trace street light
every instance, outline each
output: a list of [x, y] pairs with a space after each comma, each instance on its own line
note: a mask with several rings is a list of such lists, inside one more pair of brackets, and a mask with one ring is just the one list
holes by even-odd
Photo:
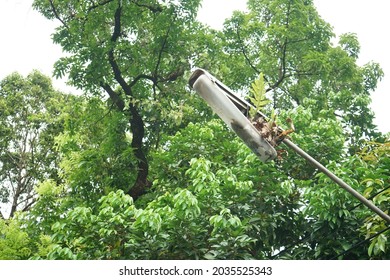
[[[190, 85], [210, 106], [213, 110], [245, 143], [263, 162], [274, 159], [277, 155], [275, 150], [261, 135], [248, 119], [249, 109], [253, 106], [238, 96], [225, 85], [203, 69], [197, 69], [192, 74], [189, 80]], [[381, 217], [388, 223], [390, 223], [390, 216], [385, 213], [338, 177], [300, 148], [288, 139], [284, 138], [282, 142], [308, 161], [332, 180], [351, 194], [370, 209]], [[266, 119], [268, 118], [259, 111], [258, 114]]]
[[252, 124], [246, 116], [245, 111], [248, 112], [251, 105], [237, 96], [231, 93], [231, 90], [221, 83], [207, 72], [201, 69], [197, 69], [190, 78], [190, 85], [210, 106], [215, 113], [228, 125], [263, 162], [274, 159], [277, 155], [276, 150], [264, 139], [256, 128]]

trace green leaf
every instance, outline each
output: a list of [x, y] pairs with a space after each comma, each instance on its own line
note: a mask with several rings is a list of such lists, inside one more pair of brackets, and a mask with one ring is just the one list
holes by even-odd
[[259, 77], [251, 84], [250, 92], [251, 94], [249, 97], [249, 99], [254, 106], [256, 108], [251, 108], [250, 110], [250, 114], [253, 118], [257, 112], [258, 111], [262, 111], [265, 106], [271, 102], [266, 96], [266, 86], [263, 73], [260, 73]]

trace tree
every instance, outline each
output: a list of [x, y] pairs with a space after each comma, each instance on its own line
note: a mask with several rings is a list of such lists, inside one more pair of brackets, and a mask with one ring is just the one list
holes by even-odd
[[[353, 248], [353, 245], [380, 229], [385, 225], [340, 188], [331, 184], [325, 176], [320, 175], [305, 180], [292, 178], [280, 162], [263, 163], [217, 119], [206, 124], [191, 124], [173, 136], [166, 136], [161, 140], [170, 145], [163, 145], [153, 153], [151, 164], [152, 176], [157, 179], [153, 182], [153, 191], [134, 202], [123, 190], [113, 190], [103, 194], [95, 204], [74, 200], [74, 194], [68, 196], [52, 181], [40, 185], [38, 191], [40, 198], [34, 208], [20, 220], [27, 225], [26, 229], [29, 239], [37, 243], [38, 247], [30, 246], [30, 257], [56, 259], [254, 259], [280, 258], [285, 259], [326, 259], [334, 257], [348, 249], [353, 249], [341, 258], [364, 259], [368, 258], [369, 243]], [[376, 146], [382, 151], [387, 145], [368, 146], [366, 151], [359, 157], [348, 158], [337, 168], [338, 172], [350, 175], [350, 184], [362, 186], [359, 191], [366, 193], [381, 190], [381, 182], [388, 179], [388, 170], [381, 168], [387, 159], [386, 154], [373, 150], [374, 159], [369, 151]], [[388, 246], [382, 234], [372, 246], [372, 258], [385, 258]], [[384, 192], [380, 197], [382, 208], [389, 202]], [[320, 124], [312, 128], [328, 130], [329, 126]], [[366, 162], [377, 160], [379, 165], [369, 167]], [[377, 183], [371, 184], [373, 177]]]
[[107, 93], [113, 105], [127, 117], [132, 135], [131, 145], [137, 165], [129, 171], [138, 173], [132, 185], [127, 191], [135, 199], [142, 195], [150, 185], [149, 175], [148, 151], [151, 146], [159, 144], [160, 135], [174, 124], [179, 123], [184, 111], [191, 111], [191, 106], [186, 103], [191, 97], [185, 94], [184, 80], [180, 79], [189, 68], [193, 52], [198, 47], [192, 43], [200, 27], [194, 19], [200, 0], [182, 1], [125, 1], [119, 0], [97, 1], [68, 1], [67, 2], [35, 0], [34, 7], [49, 19], [56, 19], [61, 23], [53, 36], [54, 42], [61, 45], [69, 55], [59, 60], [55, 66], [55, 76], [62, 76], [68, 72], [71, 84], [100, 96], [102, 89]]
[[57, 136], [56, 141], [58, 154], [62, 160], [59, 164], [61, 171], [60, 175], [63, 180], [60, 185], [64, 187], [71, 197], [72, 203], [86, 205], [92, 207], [102, 196], [118, 189], [127, 191], [130, 183], [136, 179], [136, 175], [128, 170], [135, 169], [135, 161], [131, 145], [132, 137], [128, 128], [128, 118], [112, 106], [108, 107], [99, 98], [90, 98], [79, 103], [74, 116], [72, 117], [71, 122], [67, 122], [62, 133]]
[[[379, 65], [372, 63], [361, 67], [356, 64], [360, 46], [354, 34], [344, 34], [336, 46], [331, 44], [332, 29], [319, 17], [311, 0], [248, 1], [249, 12], [236, 12], [226, 23], [223, 32], [202, 27], [194, 18], [199, 1], [51, 1], [35, 0], [35, 7], [47, 17], [62, 22], [53, 37], [69, 55], [56, 63], [56, 75], [69, 74], [71, 83], [85, 90], [87, 98], [73, 106], [75, 118], [66, 118], [62, 132], [56, 138], [61, 180], [46, 180], [37, 185], [38, 201], [30, 211], [17, 217], [31, 243], [29, 258], [68, 259], [352, 259], [388, 258], [388, 235], [384, 223], [347, 193], [292, 152], [279, 146], [280, 157], [275, 162], [263, 163], [187, 88], [184, 67], [203, 65], [227, 84], [245, 94], [253, 80], [262, 72], [268, 88], [266, 95], [273, 102], [262, 102], [265, 112], [277, 111], [280, 126], [288, 116], [294, 121], [296, 130], [291, 139], [360, 192], [373, 199], [383, 210], [388, 208], [387, 182], [388, 178], [387, 143], [382, 135], [373, 144], [361, 140], [377, 137], [369, 111], [369, 92], [374, 89], [382, 74]], [[368, 113], [368, 118], [363, 118], [359, 113]]]
[[[310, 106], [315, 119], [324, 110], [328, 110], [329, 118], [336, 116], [342, 121], [345, 134], [352, 143], [350, 147], [351, 152], [357, 152], [360, 140], [373, 136], [379, 136], [373, 123], [373, 114], [369, 107], [371, 101], [369, 93], [376, 88], [377, 83], [383, 76], [383, 72], [377, 63], [370, 62], [362, 66], [357, 65], [360, 48], [356, 35], [350, 33], [341, 35], [337, 45], [333, 46], [331, 40], [334, 36], [331, 27], [318, 14], [312, 1], [301, 0], [297, 1], [285, 0], [272, 1], [264, 0], [250, 0], [248, 4], [249, 12], [237, 12], [226, 22], [223, 37], [228, 42], [224, 48], [230, 66], [224, 76], [228, 79], [228, 83], [236, 88], [246, 88], [248, 84], [248, 78], [254, 79], [260, 72], [264, 73], [266, 79], [269, 85], [268, 91], [273, 101], [273, 108], [279, 111], [290, 109], [299, 105]], [[306, 103], [315, 100], [310, 104]]]
[[[372, 199], [382, 209], [389, 209], [390, 196], [388, 184], [390, 177], [389, 168], [388, 170], [390, 155], [390, 135], [387, 135], [386, 139], [383, 143], [377, 142], [371, 142], [366, 144], [359, 154], [360, 157], [365, 164], [361, 170], [364, 175], [363, 179], [361, 182], [365, 187], [364, 194]], [[366, 234], [366, 238], [371, 237], [368, 249], [368, 255], [373, 258], [385, 259], [389, 259], [390, 234], [387, 230], [388, 225], [377, 217], [371, 217], [366, 219], [361, 231]], [[384, 232], [378, 236], [377, 234], [381, 232]], [[377, 236], [373, 237], [375, 233]]]
[[4, 219], [0, 219], [0, 260], [14, 260], [27, 259], [31, 254], [31, 246], [30, 241], [26, 232], [20, 228], [20, 224], [16, 220], [12, 220], [8, 225]]
[[8, 205], [1, 215], [5, 216], [7, 212], [11, 218], [17, 210], [26, 211], [35, 203], [37, 197], [33, 187], [40, 181], [50, 178], [58, 181], [57, 170], [58, 160], [54, 145], [54, 137], [62, 129], [61, 115], [65, 103], [73, 99], [54, 90], [50, 79], [37, 71], [33, 71], [25, 78], [15, 72], [2, 80], [0, 84], [0, 126], [2, 136], [0, 140], [0, 201]]

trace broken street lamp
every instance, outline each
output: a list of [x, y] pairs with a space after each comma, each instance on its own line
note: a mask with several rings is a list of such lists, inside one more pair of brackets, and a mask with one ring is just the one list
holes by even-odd
[[[248, 118], [250, 108], [254, 107], [246, 101], [235, 94], [229, 88], [206, 71], [202, 69], [197, 69], [192, 74], [189, 80], [190, 85], [208, 104], [212, 109], [245, 143], [263, 162], [276, 158], [277, 154], [274, 148], [263, 136]], [[388, 223], [390, 223], [390, 216], [385, 213], [371, 202], [339, 178], [287, 138], [284, 138], [279, 140], [304, 158], [340, 186], [350, 193], [362, 203], [382, 218]], [[262, 119], [268, 119], [260, 111], [258, 113]], [[282, 132], [284, 130], [278, 129]]]
[[277, 155], [276, 151], [262, 136], [256, 128], [252, 125], [251, 121], [247, 118], [251, 104], [231, 93], [232, 91], [204, 70], [198, 69], [193, 74], [190, 79], [190, 84], [196, 91], [210, 106], [213, 110], [245, 143], [263, 162], [274, 159]]

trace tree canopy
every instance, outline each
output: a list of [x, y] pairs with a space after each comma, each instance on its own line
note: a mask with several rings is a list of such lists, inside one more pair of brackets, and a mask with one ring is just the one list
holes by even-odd
[[50, 79], [37, 71], [33, 71], [25, 78], [17, 73], [13, 73], [0, 82], [0, 127], [1, 131], [0, 146], [0, 202], [10, 204], [9, 214], [11, 218], [17, 210], [27, 211], [37, 199], [34, 189], [37, 183], [47, 179], [58, 180], [57, 167], [59, 160], [55, 151], [54, 140], [55, 135], [61, 131], [63, 126], [63, 116], [67, 111], [67, 102], [73, 102], [76, 97], [64, 95], [54, 89]]
[[262, 163], [239, 138], [223, 124], [188, 86], [188, 78], [195, 67], [205, 68], [249, 101], [256, 103], [253, 91], [263, 92], [257, 104], [281, 126], [286, 127], [286, 118], [293, 121], [296, 130], [289, 137], [303, 149], [388, 213], [390, 203], [389, 180], [389, 137], [377, 131], [373, 122], [374, 114], [370, 108], [370, 94], [384, 74], [377, 62], [368, 62], [362, 66], [357, 63], [360, 48], [357, 36], [351, 33], [342, 34], [334, 44], [332, 27], [321, 18], [311, 0], [249, 0], [247, 12], [236, 11], [225, 23], [223, 30], [214, 30], [197, 21], [196, 14], [201, 1], [139, 0], [65, 0], [35, 0], [33, 5], [44, 17], [61, 23], [53, 35], [53, 41], [62, 47], [65, 55], [55, 63], [54, 76], [69, 76], [69, 83], [82, 90], [83, 96], [67, 95], [54, 90], [49, 78], [36, 71], [25, 78], [14, 72], [0, 83], [0, 127], [3, 137], [0, 141], [0, 198], [13, 209], [9, 218], [3, 211], [0, 221], [0, 259], [333, 259], [386, 259], [390, 258], [388, 225], [288, 148], [278, 145], [278, 160]]

